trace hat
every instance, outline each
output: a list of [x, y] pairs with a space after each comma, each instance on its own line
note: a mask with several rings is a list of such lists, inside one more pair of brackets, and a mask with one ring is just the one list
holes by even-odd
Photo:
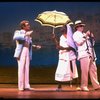
[[85, 24], [83, 24], [81, 20], [77, 20], [76, 22], [75, 20], [75, 27], [81, 26], [85, 26]]

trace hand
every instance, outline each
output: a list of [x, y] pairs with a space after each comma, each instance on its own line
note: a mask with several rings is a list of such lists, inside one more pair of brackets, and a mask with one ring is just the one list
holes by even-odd
[[34, 47], [38, 49], [42, 48], [41, 47], [40, 45], [31, 45]]
[[33, 30], [29, 31], [27, 31], [26, 34], [26, 36], [30, 36], [33, 32]]
[[86, 33], [87, 36], [90, 36], [91, 31], [90, 33], [89, 29]]
[[89, 35], [93, 38], [94, 38], [94, 34], [92, 33]]
[[52, 38], [55, 39], [56, 37], [54, 33], [52, 33]]
[[36, 48], [39, 49], [42, 47], [39, 45], [37, 45]]

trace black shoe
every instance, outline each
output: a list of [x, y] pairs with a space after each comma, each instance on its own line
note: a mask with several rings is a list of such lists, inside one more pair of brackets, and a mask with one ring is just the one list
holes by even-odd
[[57, 88], [56, 91], [58, 91], [58, 92], [63, 90], [61, 89], [63, 88]]

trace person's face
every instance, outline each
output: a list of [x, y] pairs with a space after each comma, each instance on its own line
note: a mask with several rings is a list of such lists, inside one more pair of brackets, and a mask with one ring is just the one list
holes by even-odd
[[77, 27], [77, 31], [78, 30], [82, 32], [84, 30], [84, 26], [81, 25]]
[[31, 30], [30, 29], [30, 24], [29, 23], [25, 23], [24, 29], [27, 31]]

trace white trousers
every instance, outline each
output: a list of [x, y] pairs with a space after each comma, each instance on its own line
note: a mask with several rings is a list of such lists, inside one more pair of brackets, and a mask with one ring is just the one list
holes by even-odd
[[92, 59], [88, 57], [85, 57], [80, 59], [81, 71], [81, 87], [87, 87], [88, 85], [88, 73], [90, 76], [91, 82], [93, 86], [94, 90], [95, 89], [99, 87], [99, 84], [97, 74], [97, 69], [95, 61], [94, 63]]
[[[75, 79], [73, 78], [78, 78], [78, 71], [76, 63], [76, 59], [72, 60], [71, 59], [72, 65], [72, 78]], [[71, 65], [70, 66], [71, 68]]]
[[29, 53], [29, 49], [27, 47], [23, 47], [22, 52], [20, 58], [20, 60], [18, 62], [18, 87], [19, 89], [30, 88], [29, 79], [29, 68], [30, 62]]

